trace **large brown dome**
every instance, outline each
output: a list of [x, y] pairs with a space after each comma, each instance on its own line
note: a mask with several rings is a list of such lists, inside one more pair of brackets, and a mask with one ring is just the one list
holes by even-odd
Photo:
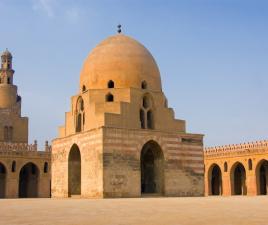
[[122, 34], [117, 34], [106, 39], [95, 47], [88, 56], [84, 63], [80, 76], [80, 90], [82, 90], [84, 85], [88, 89], [100, 89], [107, 88], [108, 81], [113, 80], [115, 88], [130, 88], [128, 87], [141, 88], [142, 81], [146, 81], [148, 90], [161, 90], [161, 80], [158, 67], [153, 57], [147, 49], [141, 44], [132, 38]]

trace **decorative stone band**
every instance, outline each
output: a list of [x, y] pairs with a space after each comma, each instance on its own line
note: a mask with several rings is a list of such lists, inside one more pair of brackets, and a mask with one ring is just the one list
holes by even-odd
[[[0, 142], [0, 151], [38, 151], [37, 148], [37, 143], [36, 140], [34, 144], [20, 143], [4, 142]], [[47, 141], [45, 147], [45, 152], [51, 152], [51, 146], [47, 144]]]
[[264, 141], [259, 141], [246, 143], [240, 144], [229, 145], [212, 147], [208, 147], [204, 149], [204, 154], [205, 158], [223, 157], [230, 156], [236, 156], [250, 154], [254, 153], [255, 154], [259, 154], [268, 153], [268, 140], [262, 140]]

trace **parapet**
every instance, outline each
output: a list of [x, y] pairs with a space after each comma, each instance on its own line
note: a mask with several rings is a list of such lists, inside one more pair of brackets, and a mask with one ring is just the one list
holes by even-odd
[[259, 141], [251, 142], [238, 144], [226, 145], [222, 146], [208, 147], [204, 149], [204, 153], [205, 157], [209, 158], [220, 157], [233, 156], [245, 154], [260, 153], [268, 153], [268, 140], [263, 140]]
[[20, 143], [4, 142], [0, 142], [0, 151], [15, 151], [36, 152], [51, 152], [51, 145], [48, 144], [48, 141], [45, 142], [45, 150], [38, 150], [38, 148], [37, 141], [34, 141], [34, 144]]

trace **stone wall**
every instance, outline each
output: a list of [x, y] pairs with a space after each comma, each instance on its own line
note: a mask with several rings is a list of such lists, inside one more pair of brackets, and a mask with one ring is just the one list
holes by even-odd
[[244, 167], [246, 177], [245, 182], [246, 192], [242, 194], [251, 195], [255, 195], [260, 194], [259, 185], [259, 171], [261, 164], [268, 160], [268, 141], [266, 140], [264, 141], [260, 141], [248, 143], [229, 145], [214, 147], [206, 148], [204, 152], [205, 166], [205, 195], [212, 195], [212, 169], [216, 166], [220, 167], [221, 178], [220, 176], [221, 184], [221, 195], [227, 196], [235, 194], [234, 189], [234, 170], [238, 164]]
[[[202, 196], [204, 191], [203, 174], [203, 158], [202, 135], [182, 135], [149, 130], [144, 130], [109, 128], [104, 128], [104, 148], [103, 152], [104, 172], [104, 197], [141, 197], [141, 152], [143, 147], [147, 142], [152, 141], [156, 142], [162, 149], [164, 156], [164, 191], [163, 195], [168, 196]], [[192, 140], [197, 140], [194, 142], [188, 142], [182, 141], [183, 139]]]
[[[5, 169], [5, 180], [4, 184], [5, 190], [5, 195], [1, 197], [11, 198], [15, 198], [19, 197], [19, 191], [20, 173], [22, 169], [26, 165], [30, 163], [34, 164], [37, 169], [38, 178], [37, 185], [37, 197], [50, 197], [50, 190], [51, 172], [50, 165], [51, 167], [50, 158], [51, 154], [48, 146], [47, 151], [37, 151], [37, 145], [28, 145], [24, 143], [18, 143], [14, 144], [10, 143], [6, 143], [0, 142], [0, 163]], [[47, 167], [45, 170], [45, 163], [47, 163]]]
[[102, 133], [101, 129], [95, 129], [95, 130], [84, 132], [80, 134], [70, 136], [65, 138], [55, 139], [52, 144], [52, 197], [68, 197], [68, 160], [70, 151], [73, 145], [77, 145], [80, 151], [81, 157], [81, 196], [87, 198], [94, 198], [103, 196], [103, 192], [102, 151], [102, 144], [103, 140]]

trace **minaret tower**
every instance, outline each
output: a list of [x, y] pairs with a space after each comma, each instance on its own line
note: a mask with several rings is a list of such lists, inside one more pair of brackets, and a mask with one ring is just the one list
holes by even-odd
[[13, 79], [14, 71], [12, 67], [12, 54], [6, 49], [1, 56], [0, 81], [0, 141], [19, 142], [28, 142], [28, 117], [21, 117], [21, 97], [17, 93], [17, 86], [13, 84]]

